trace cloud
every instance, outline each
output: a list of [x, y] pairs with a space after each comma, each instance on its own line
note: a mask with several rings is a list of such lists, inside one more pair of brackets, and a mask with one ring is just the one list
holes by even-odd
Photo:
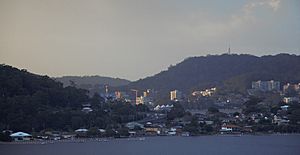
[[276, 11], [277, 11], [280, 6], [280, 0], [271, 0], [270, 2], [269, 0], [269, 4], [268, 2], [269, 6], [271, 6], [275, 12]]
[[243, 10], [245, 14], [250, 14], [258, 7], [269, 7], [273, 9], [273, 11], [277, 11], [280, 6], [280, 4], [281, 0], [253, 0], [255, 1], [251, 1], [251, 2], [246, 4], [245, 6], [244, 4]]
[[267, 9], [270, 8], [275, 12], [279, 9], [281, 0], [254, 0], [244, 5], [242, 9], [242, 13], [238, 14], [234, 14], [232, 15], [228, 25], [229, 25], [233, 28], [238, 28], [236, 27], [241, 26], [244, 24], [253, 23], [256, 21], [255, 10], [259, 8], [263, 8]]
[[254, 0], [252, 1], [248, 1], [246, 4], [242, 5], [241, 9], [233, 13], [226, 18], [214, 18], [209, 15], [201, 13], [203, 12], [196, 13], [190, 18], [188, 23], [181, 25], [181, 29], [183, 32], [188, 34], [188, 36], [192, 36], [198, 40], [202, 39], [203, 40], [207, 40], [213, 38], [221, 38], [235, 34], [238, 32], [249, 31], [253, 25], [257, 23], [258, 19], [256, 12], [259, 8], [268, 11], [276, 12], [280, 8], [280, 4], [281, 0]]

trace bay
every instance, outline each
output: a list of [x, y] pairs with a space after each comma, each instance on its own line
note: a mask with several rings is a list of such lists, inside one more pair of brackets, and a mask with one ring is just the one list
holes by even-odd
[[271, 155], [300, 155], [300, 135], [266, 135], [260, 136], [246, 135], [238, 136], [224, 135], [226, 136], [218, 135], [212, 136], [184, 137], [151, 137], [141, 138], [119, 139], [114, 139], [106, 141], [91, 141], [80, 143], [62, 142], [58, 142], [51, 144], [1, 144], [0, 147], [1, 155], [203, 155], [221, 155], [219, 154], [228, 155]]

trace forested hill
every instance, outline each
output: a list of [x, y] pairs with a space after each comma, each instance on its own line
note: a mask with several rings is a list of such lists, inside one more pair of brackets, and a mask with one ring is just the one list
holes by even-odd
[[[140, 116], [138, 113], [140, 107], [120, 102], [113, 104], [104, 104], [104, 99], [96, 94], [91, 97], [87, 96], [87, 91], [83, 89], [79, 89], [71, 86], [63, 87], [63, 84], [52, 79], [47, 76], [41, 76], [30, 73], [25, 70], [22, 70], [6, 65], [1, 64], [0, 67], [0, 131], [7, 129], [15, 131], [39, 132], [40, 130], [50, 129], [62, 131], [73, 131], [79, 128], [90, 128], [94, 127], [101, 128], [106, 128], [111, 126], [112, 124], [125, 123]], [[89, 113], [82, 112], [82, 105], [89, 103], [93, 109], [93, 111]], [[108, 109], [112, 114], [108, 116], [104, 109]]]
[[281, 82], [300, 82], [300, 56], [285, 54], [280, 54], [273, 56], [265, 56], [259, 57], [251, 55], [247, 55], [243, 54], [239, 55], [233, 54], [232, 55], [224, 54], [222, 55], [214, 55], [195, 57], [191, 57], [174, 66], [169, 67], [166, 71], [163, 71], [153, 76], [130, 83], [127, 88], [145, 89], [152, 88], [164, 92], [174, 89], [177, 89], [183, 91], [189, 91], [195, 89], [199, 89], [211, 86], [224, 86], [228, 89], [242, 91], [251, 86], [251, 81], [256, 80], [278, 80]]
[[1, 102], [15, 102], [12, 100], [23, 99], [23, 102], [26, 102], [25, 97], [34, 97], [33, 101], [39, 103], [47, 105], [60, 107], [69, 106], [76, 107], [81, 106], [82, 102], [86, 102], [88, 98], [86, 90], [81, 89], [77, 89], [73, 87], [69, 87], [63, 88], [62, 83], [55, 81], [47, 76], [42, 76], [30, 73], [25, 70], [20, 70], [16, 68], [6, 65], [0, 65], [0, 86]]
[[[0, 70], [0, 129], [6, 128], [15, 129], [19, 129], [28, 130], [32, 128], [39, 129], [43, 128], [41, 124], [48, 123], [54, 123], [50, 120], [58, 117], [48, 117], [51, 116], [56, 116], [52, 113], [55, 111], [59, 111], [65, 108], [76, 109], [80, 109], [82, 103], [86, 103], [89, 99], [86, 94], [86, 90], [78, 89], [73, 87], [69, 87], [63, 88], [62, 84], [53, 80], [46, 76], [41, 76], [30, 73], [25, 70], [21, 70], [5, 65], [0, 65]], [[50, 124], [47, 125], [51, 126]]]

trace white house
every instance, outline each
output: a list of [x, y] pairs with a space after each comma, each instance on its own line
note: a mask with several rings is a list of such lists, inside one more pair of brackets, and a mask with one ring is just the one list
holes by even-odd
[[15, 141], [26, 141], [31, 140], [32, 137], [33, 136], [27, 133], [21, 132], [17, 132], [10, 135], [10, 137]]
[[92, 112], [93, 110], [89, 107], [85, 107], [81, 109], [83, 110], [82, 111], [86, 113]]
[[82, 128], [84, 129], [78, 129], [74, 131], [76, 132], [88, 132], [88, 129], [86, 129]]

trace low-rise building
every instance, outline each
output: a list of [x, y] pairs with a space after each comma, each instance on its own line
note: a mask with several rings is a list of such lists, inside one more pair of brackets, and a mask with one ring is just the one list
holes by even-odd
[[27, 141], [32, 140], [32, 135], [24, 132], [15, 132], [17, 133], [13, 133], [9, 136], [13, 139], [11, 140], [18, 141]]
[[147, 126], [146, 128], [145, 126], [145, 131], [147, 135], [158, 135], [162, 132], [161, 131], [159, 126]]
[[132, 130], [135, 129], [143, 129], [144, 127], [144, 125], [136, 122], [130, 122], [125, 125], [128, 129]]
[[86, 137], [87, 135], [88, 129], [82, 128], [80, 129], [75, 130], [77, 136], [80, 137]]
[[153, 109], [156, 111], [165, 111], [163, 110], [167, 111], [170, 111], [171, 109], [172, 107], [173, 109], [173, 105], [158, 105]]
[[282, 118], [278, 116], [274, 115], [272, 122], [274, 124], [281, 125], [285, 124], [283, 125], [287, 125], [290, 121], [288, 119]]
[[88, 113], [94, 111], [89, 107], [84, 107], [83, 109], [82, 107], [82, 112]]
[[223, 124], [220, 130], [221, 134], [226, 133], [240, 132], [241, 131], [241, 127], [236, 125], [230, 124]]

